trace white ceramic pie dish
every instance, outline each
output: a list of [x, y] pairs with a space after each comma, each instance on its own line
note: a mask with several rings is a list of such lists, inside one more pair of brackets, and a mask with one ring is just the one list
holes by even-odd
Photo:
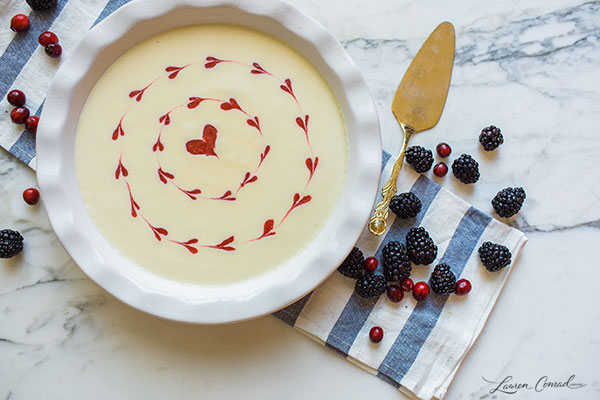
[[[340, 44], [317, 22], [286, 3], [275, 1], [256, 2], [251, 0], [135, 0], [119, 9], [87, 34], [64, 62], [51, 85], [40, 120], [37, 139], [37, 176], [49, 217], [56, 234], [75, 261], [89, 277], [120, 300], [138, 309], [163, 318], [192, 323], [214, 324], [246, 320], [275, 311], [302, 297], [322, 283], [343, 260], [358, 239], [368, 219], [376, 196], [381, 166], [381, 148], [379, 124], [375, 108], [363, 78]], [[75, 136], [79, 115], [89, 92], [108, 66], [129, 48], [154, 35], [177, 27], [203, 23], [232, 23], [264, 31], [288, 43], [310, 60], [326, 79], [336, 95], [346, 122], [349, 142], [348, 171], [340, 202], [320, 233], [299, 255], [285, 264], [261, 276], [242, 282], [216, 287], [195, 285], [173, 281], [153, 274], [119, 254], [101, 235], [88, 215], [79, 190], [74, 158]]]

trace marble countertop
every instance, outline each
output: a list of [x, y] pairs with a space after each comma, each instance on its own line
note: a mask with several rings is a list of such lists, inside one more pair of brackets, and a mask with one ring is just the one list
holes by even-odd
[[[449, 176], [436, 181], [485, 212], [491, 212], [490, 198], [504, 186], [524, 186], [528, 195], [525, 207], [512, 223], [530, 237], [481, 335], [464, 362], [448, 392], [447, 399], [599, 399], [600, 322], [596, 247], [600, 241], [600, 175], [598, 171], [600, 118], [600, 1], [580, 2], [564, 0], [428, 1], [359, 0], [335, 1], [300, 0], [293, 3], [325, 25], [340, 40], [365, 75], [377, 104], [387, 149], [400, 149], [400, 130], [389, 108], [394, 92], [408, 64], [430, 32], [444, 19], [454, 23], [457, 36], [455, 65], [447, 105], [437, 127], [414, 138], [413, 143], [432, 148], [440, 141], [448, 141], [456, 152], [472, 153], [481, 163], [482, 179], [476, 186], [468, 188]], [[13, 259], [0, 261], [0, 399], [207, 399], [404, 398], [398, 391], [272, 317], [230, 326], [206, 327], [183, 325], [160, 320], [129, 308], [99, 288], [78, 269], [53, 234], [42, 206], [29, 207], [20, 199], [23, 189], [36, 185], [34, 172], [0, 149], [0, 227], [19, 229], [27, 239], [24, 253]], [[512, 395], [493, 390], [497, 385], [485, 381], [501, 382], [511, 375], [512, 382], [534, 386], [541, 379], [563, 382], [573, 375], [582, 388], [519, 389]], [[491, 123], [501, 127], [506, 141], [499, 151], [484, 155], [476, 139], [480, 130]]]

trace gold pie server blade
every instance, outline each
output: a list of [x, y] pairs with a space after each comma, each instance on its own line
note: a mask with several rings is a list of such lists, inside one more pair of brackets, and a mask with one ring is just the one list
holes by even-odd
[[369, 231], [378, 236], [385, 232], [390, 200], [397, 193], [396, 182], [403, 163], [404, 153], [412, 134], [433, 128], [439, 120], [447, 97], [455, 54], [455, 34], [453, 25], [446, 21], [437, 27], [429, 36], [411, 63], [397, 89], [392, 105], [392, 110], [401, 127], [404, 138], [400, 153], [394, 165], [391, 176], [386, 184], [382, 188], [382, 195], [383, 199], [375, 208], [375, 212], [369, 223]]

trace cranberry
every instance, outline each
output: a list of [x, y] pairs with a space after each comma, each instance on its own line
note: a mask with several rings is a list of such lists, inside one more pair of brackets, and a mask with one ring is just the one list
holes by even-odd
[[451, 148], [447, 143], [443, 142], [442, 142], [437, 145], [436, 150], [439, 156], [444, 158], [449, 156], [451, 153]]
[[441, 162], [437, 164], [436, 164], [433, 169], [433, 173], [438, 177], [443, 177], [447, 174], [448, 170], [448, 168], [446, 164], [442, 162]]
[[412, 279], [410, 278], [404, 278], [400, 283], [401, 288], [405, 291], [408, 292], [412, 290], [413, 290], [414, 285]]
[[41, 33], [38, 39], [39, 44], [43, 46], [47, 46], [51, 44], [57, 44], [59, 41], [57, 35], [52, 32], [48, 31]]
[[369, 335], [370, 339], [373, 343], [378, 343], [383, 339], [384, 333], [382, 328], [377, 326], [371, 328]]
[[364, 262], [364, 266], [367, 271], [371, 272], [375, 271], [378, 265], [378, 260], [374, 257], [367, 257]]
[[22, 124], [26, 121], [29, 116], [30, 113], [28, 108], [24, 107], [16, 107], [11, 111], [10, 115], [13, 122], [17, 124]]
[[466, 279], [461, 279], [456, 282], [455, 287], [455, 294], [461, 296], [465, 295], [470, 292], [472, 287], [470, 281]]
[[26, 203], [30, 205], [35, 205], [39, 202], [40, 194], [38, 189], [34, 188], [27, 188], [23, 193], [23, 198]]
[[403, 299], [404, 295], [404, 293], [401, 287], [396, 285], [389, 285], [387, 289], [387, 295], [390, 301], [394, 302], [395, 303], [399, 302]]
[[21, 32], [26, 31], [29, 27], [29, 19], [27, 15], [21, 14], [17, 14], [11, 18], [10, 29], [16, 32]]
[[48, 56], [52, 58], [57, 58], [61, 56], [62, 52], [62, 48], [60, 44], [54, 43], [56, 44], [50, 44], [46, 46], [45, 47], [45, 51]]
[[25, 105], [26, 97], [23, 91], [19, 90], [11, 90], [7, 95], [7, 99], [10, 104], [17, 107]]
[[31, 116], [26, 119], [25, 124], [25, 129], [30, 132], [36, 134], [39, 121], [39, 117], [35, 116]]
[[417, 301], [421, 301], [427, 298], [430, 292], [430, 289], [428, 284], [424, 282], [418, 282], [414, 285], [413, 292], [413, 296]]

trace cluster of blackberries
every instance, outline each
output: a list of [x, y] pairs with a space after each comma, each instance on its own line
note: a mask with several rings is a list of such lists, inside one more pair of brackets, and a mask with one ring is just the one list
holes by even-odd
[[[445, 263], [441, 263], [435, 266], [430, 276], [428, 284], [424, 282], [419, 282], [413, 285], [410, 275], [412, 270], [411, 263], [412, 258], [404, 245], [396, 241], [391, 241], [383, 247], [383, 275], [371, 272], [363, 272], [363, 263], [364, 257], [362, 251], [355, 246], [350, 254], [337, 270], [344, 275], [356, 279], [355, 290], [358, 295], [365, 298], [376, 298], [387, 291], [388, 295], [393, 302], [400, 301], [403, 297], [401, 291], [414, 291], [413, 296], [419, 301], [424, 300], [428, 295], [430, 289], [438, 295], [453, 293], [460, 295], [466, 294], [472, 289], [469, 281], [465, 279], [457, 280], [449, 265]], [[509, 265], [511, 261], [511, 254], [507, 247], [487, 241], [483, 243], [478, 251], [483, 266], [490, 272], [495, 272]], [[388, 286], [388, 282], [401, 282], [401, 286], [393, 285]]]
[[[520, 187], [506, 187], [499, 192], [492, 201], [493, 208], [500, 217], [507, 218], [511, 217], [519, 212], [526, 197], [524, 189]], [[464, 184], [474, 184], [480, 179], [479, 163], [469, 154], [462, 154], [453, 161], [451, 167], [454, 176]], [[418, 172], [423, 173], [428, 171], [433, 163], [433, 155], [432, 151], [421, 146], [412, 146], [407, 149], [405, 153], [406, 162]], [[415, 216], [420, 210], [421, 204], [416, 202], [406, 194], [394, 197], [390, 203], [390, 209], [401, 218], [407, 218]], [[500, 128], [492, 125], [483, 128], [479, 136], [479, 141], [485, 151], [492, 151], [498, 148], [504, 141]], [[435, 149], [440, 157], [448, 157], [451, 153], [451, 147], [446, 143], [439, 143]], [[434, 167], [434, 174], [440, 178], [447, 173], [448, 169], [445, 163], [441, 162]]]
[[[411, 262], [417, 265], [427, 265], [432, 263], [437, 255], [437, 247], [423, 226], [418, 228], [411, 228], [406, 236], [406, 245], [397, 241], [390, 241], [382, 248], [383, 273], [379, 274], [366, 268], [365, 258], [361, 250], [355, 247], [337, 270], [343, 275], [357, 280], [355, 287], [357, 294], [367, 298], [378, 297], [386, 291], [388, 282], [399, 282], [410, 277], [412, 269]], [[411, 194], [418, 201], [415, 195]]]
[[[356, 279], [355, 290], [358, 295], [365, 298], [375, 298], [386, 292], [391, 301], [396, 302], [402, 300], [404, 291], [413, 291], [413, 297], [419, 301], [428, 297], [430, 287], [435, 294], [455, 293], [462, 296], [471, 290], [471, 283], [465, 279], [457, 280], [449, 265], [445, 263], [441, 263], [435, 266], [429, 279], [429, 284], [422, 282], [414, 284], [410, 278], [412, 270], [412, 264], [419, 265], [428, 265], [434, 262], [438, 254], [438, 248], [424, 227], [413, 227], [408, 232], [405, 239], [405, 244], [398, 241], [389, 241], [382, 249], [382, 273], [375, 273], [379, 262], [373, 257], [365, 258], [361, 250], [355, 246], [337, 270], [345, 276]], [[511, 261], [511, 253], [505, 246], [486, 241], [481, 246], [478, 251], [483, 266], [489, 271], [497, 271], [509, 265]], [[414, 217], [420, 212], [422, 205], [420, 199], [413, 193], [401, 193], [392, 200], [390, 207], [399, 218], [407, 218]], [[500, 215], [508, 208], [507, 204], [524, 198], [524, 193], [521, 188], [508, 188], [510, 193], [504, 190], [496, 202], [501, 211], [496, 210]], [[395, 284], [387, 285], [396, 282], [400, 282], [400, 286]]]
[[[367, 298], [375, 298], [387, 291], [391, 301], [398, 302], [403, 296], [399, 291], [414, 291], [413, 296], [418, 300], [422, 300], [428, 296], [430, 286], [435, 293], [441, 294], [455, 292], [456, 279], [449, 266], [445, 264], [440, 264], [434, 268], [428, 285], [424, 282], [413, 283], [410, 277], [412, 270], [412, 264], [419, 265], [429, 265], [437, 258], [438, 249], [428, 232], [422, 227], [410, 229], [406, 236], [406, 244], [396, 241], [389, 241], [382, 249], [382, 273], [375, 273], [374, 269], [370, 268], [361, 250], [355, 247], [337, 270], [345, 276], [356, 279], [355, 290], [359, 296]], [[414, 217], [420, 211], [421, 203], [417, 196], [412, 193], [404, 193], [398, 197], [394, 208], [399, 207], [400, 209], [394, 210], [399, 216]], [[460, 286], [462, 294], [466, 294], [471, 287], [467, 280], [468, 288], [465, 292], [464, 285]], [[387, 284], [400, 281], [401, 286]]]

